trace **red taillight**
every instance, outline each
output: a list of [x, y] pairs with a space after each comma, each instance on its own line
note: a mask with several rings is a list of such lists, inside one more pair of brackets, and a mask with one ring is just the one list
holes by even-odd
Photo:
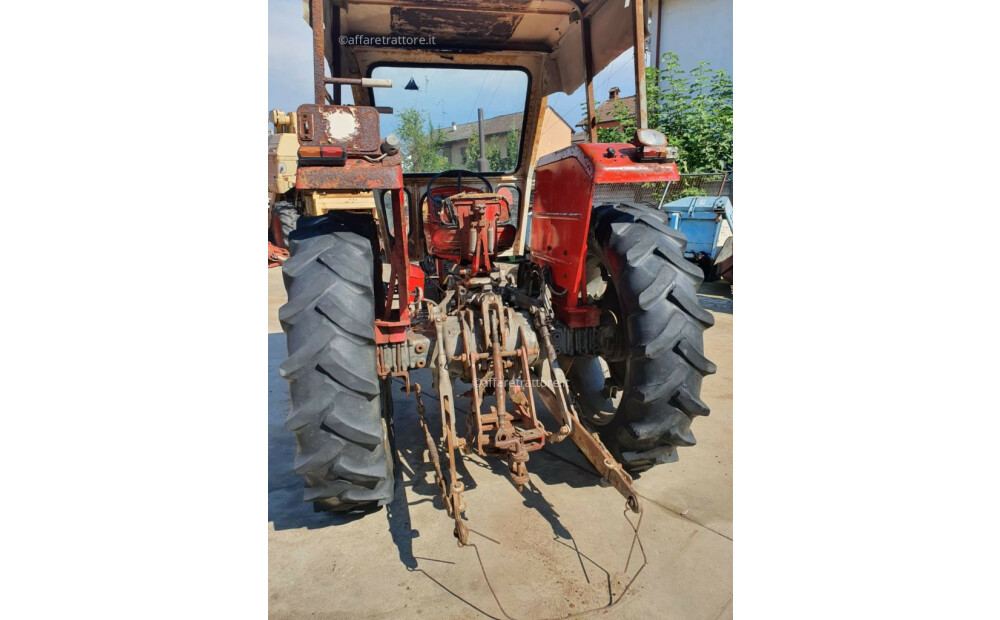
[[678, 152], [676, 147], [664, 146], [647, 146], [639, 146], [636, 150], [635, 158], [639, 161], [672, 161], [677, 160]]
[[343, 146], [301, 146], [298, 152], [300, 164], [305, 166], [312, 165], [342, 165], [346, 160], [346, 152]]
[[346, 156], [345, 149], [339, 146], [325, 146], [320, 148], [320, 157], [340, 158], [344, 158]]
[[648, 146], [644, 146], [639, 148], [641, 149], [641, 154], [640, 158], [643, 160], [662, 160], [666, 159], [666, 147]]

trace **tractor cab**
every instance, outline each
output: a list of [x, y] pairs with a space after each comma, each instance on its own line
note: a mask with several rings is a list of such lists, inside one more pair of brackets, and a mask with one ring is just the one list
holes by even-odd
[[[445, 192], [458, 190], [458, 174], [439, 176], [429, 189], [428, 180], [442, 171], [457, 170], [480, 173], [507, 202], [512, 220], [503, 223], [503, 233], [514, 238], [501, 254], [522, 257], [528, 247], [527, 219], [547, 97], [558, 92], [570, 94], [586, 83], [590, 141], [597, 142], [592, 81], [594, 75], [634, 45], [636, 27], [645, 40], [647, 15], [644, 2], [625, 3], [619, 0], [492, 0], [472, 3], [458, 0], [389, 2], [379, 0], [304, 0], [304, 15], [309, 22], [314, 11], [323, 15], [322, 37], [314, 33], [316, 105], [338, 106], [350, 99], [353, 105], [377, 109], [379, 124], [362, 128], [399, 137], [402, 145], [403, 198], [412, 227], [409, 259], [420, 261], [430, 254], [424, 224], [436, 218], [430, 203]], [[391, 197], [376, 191], [376, 206], [386, 212], [383, 221], [391, 221]], [[488, 189], [478, 177], [467, 177], [468, 187], [482, 192]], [[637, 93], [644, 100], [645, 78], [637, 80]], [[644, 56], [640, 42], [639, 74], [644, 76]], [[499, 157], [482, 157], [492, 147]], [[324, 64], [329, 66], [332, 76], [326, 78]], [[479, 110], [486, 116], [480, 124]]]

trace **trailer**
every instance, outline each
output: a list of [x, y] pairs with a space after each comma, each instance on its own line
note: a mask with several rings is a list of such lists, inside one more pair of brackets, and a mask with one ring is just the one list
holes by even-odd
[[733, 223], [733, 206], [729, 198], [725, 196], [707, 197], [702, 196], [682, 198], [663, 205], [660, 208], [668, 214], [670, 227], [683, 233], [687, 239], [685, 257], [702, 268], [706, 281], [713, 281], [721, 278], [732, 284], [732, 237], [727, 238], [720, 248], [718, 244], [723, 219], [729, 224], [730, 230], [734, 230]]

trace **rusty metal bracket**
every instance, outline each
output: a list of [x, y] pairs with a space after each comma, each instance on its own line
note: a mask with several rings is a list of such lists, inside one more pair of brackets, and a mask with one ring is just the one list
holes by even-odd
[[590, 430], [582, 423], [572, 403], [571, 391], [556, 359], [556, 353], [549, 336], [551, 316], [544, 305], [531, 305], [531, 313], [540, 337], [541, 345], [545, 358], [542, 369], [542, 386], [555, 393], [555, 398], [549, 398], [551, 412], [569, 429], [568, 434], [570, 438], [598, 471], [602, 478], [626, 498], [628, 508], [636, 513], [641, 512], [641, 503], [639, 497], [632, 484], [633, 480], [602, 443], [597, 433]]
[[456, 457], [457, 440], [454, 404], [454, 395], [450, 378], [444, 344], [446, 340], [444, 335], [443, 324], [445, 319], [442, 307], [432, 307], [431, 314], [437, 334], [438, 357], [437, 362], [435, 387], [439, 395], [442, 429], [442, 443], [446, 446], [449, 460], [449, 473], [447, 491], [443, 498], [448, 514], [455, 519], [454, 534], [462, 544], [468, 540], [468, 529], [461, 517], [466, 508], [462, 495], [465, 486], [457, 480]]
[[463, 544], [467, 543], [469, 531], [462, 519], [462, 514], [467, 508], [462, 496], [464, 489], [464, 484], [456, 479], [455, 456], [452, 442], [448, 440], [449, 454], [450, 481], [446, 481], [440, 462], [438, 451], [430, 432], [425, 413], [425, 407], [422, 401], [420, 384], [416, 383], [414, 389], [417, 402], [417, 410], [421, 426], [424, 432], [430, 458], [435, 470], [435, 482], [441, 492], [441, 499], [449, 515], [453, 517], [455, 521], [454, 536]]

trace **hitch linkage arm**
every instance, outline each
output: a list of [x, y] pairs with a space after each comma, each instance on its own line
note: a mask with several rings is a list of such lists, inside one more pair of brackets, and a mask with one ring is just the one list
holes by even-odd
[[639, 496], [632, 484], [632, 478], [602, 443], [597, 433], [590, 430], [581, 421], [572, 403], [572, 396], [563, 371], [559, 368], [555, 349], [551, 342], [550, 334], [553, 315], [548, 298], [543, 295], [541, 303], [515, 291], [510, 291], [513, 302], [527, 308], [530, 312], [539, 335], [543, 354], [540, 396], [549, 391], [550, 398], [544, 399], [555, 417], [563, 426], [558, 434], [552, 437], [552, 441], [559, 441], [568, 435], [604, 479], [626, 498], [628, 508], [637, 514], [641, 511]]

